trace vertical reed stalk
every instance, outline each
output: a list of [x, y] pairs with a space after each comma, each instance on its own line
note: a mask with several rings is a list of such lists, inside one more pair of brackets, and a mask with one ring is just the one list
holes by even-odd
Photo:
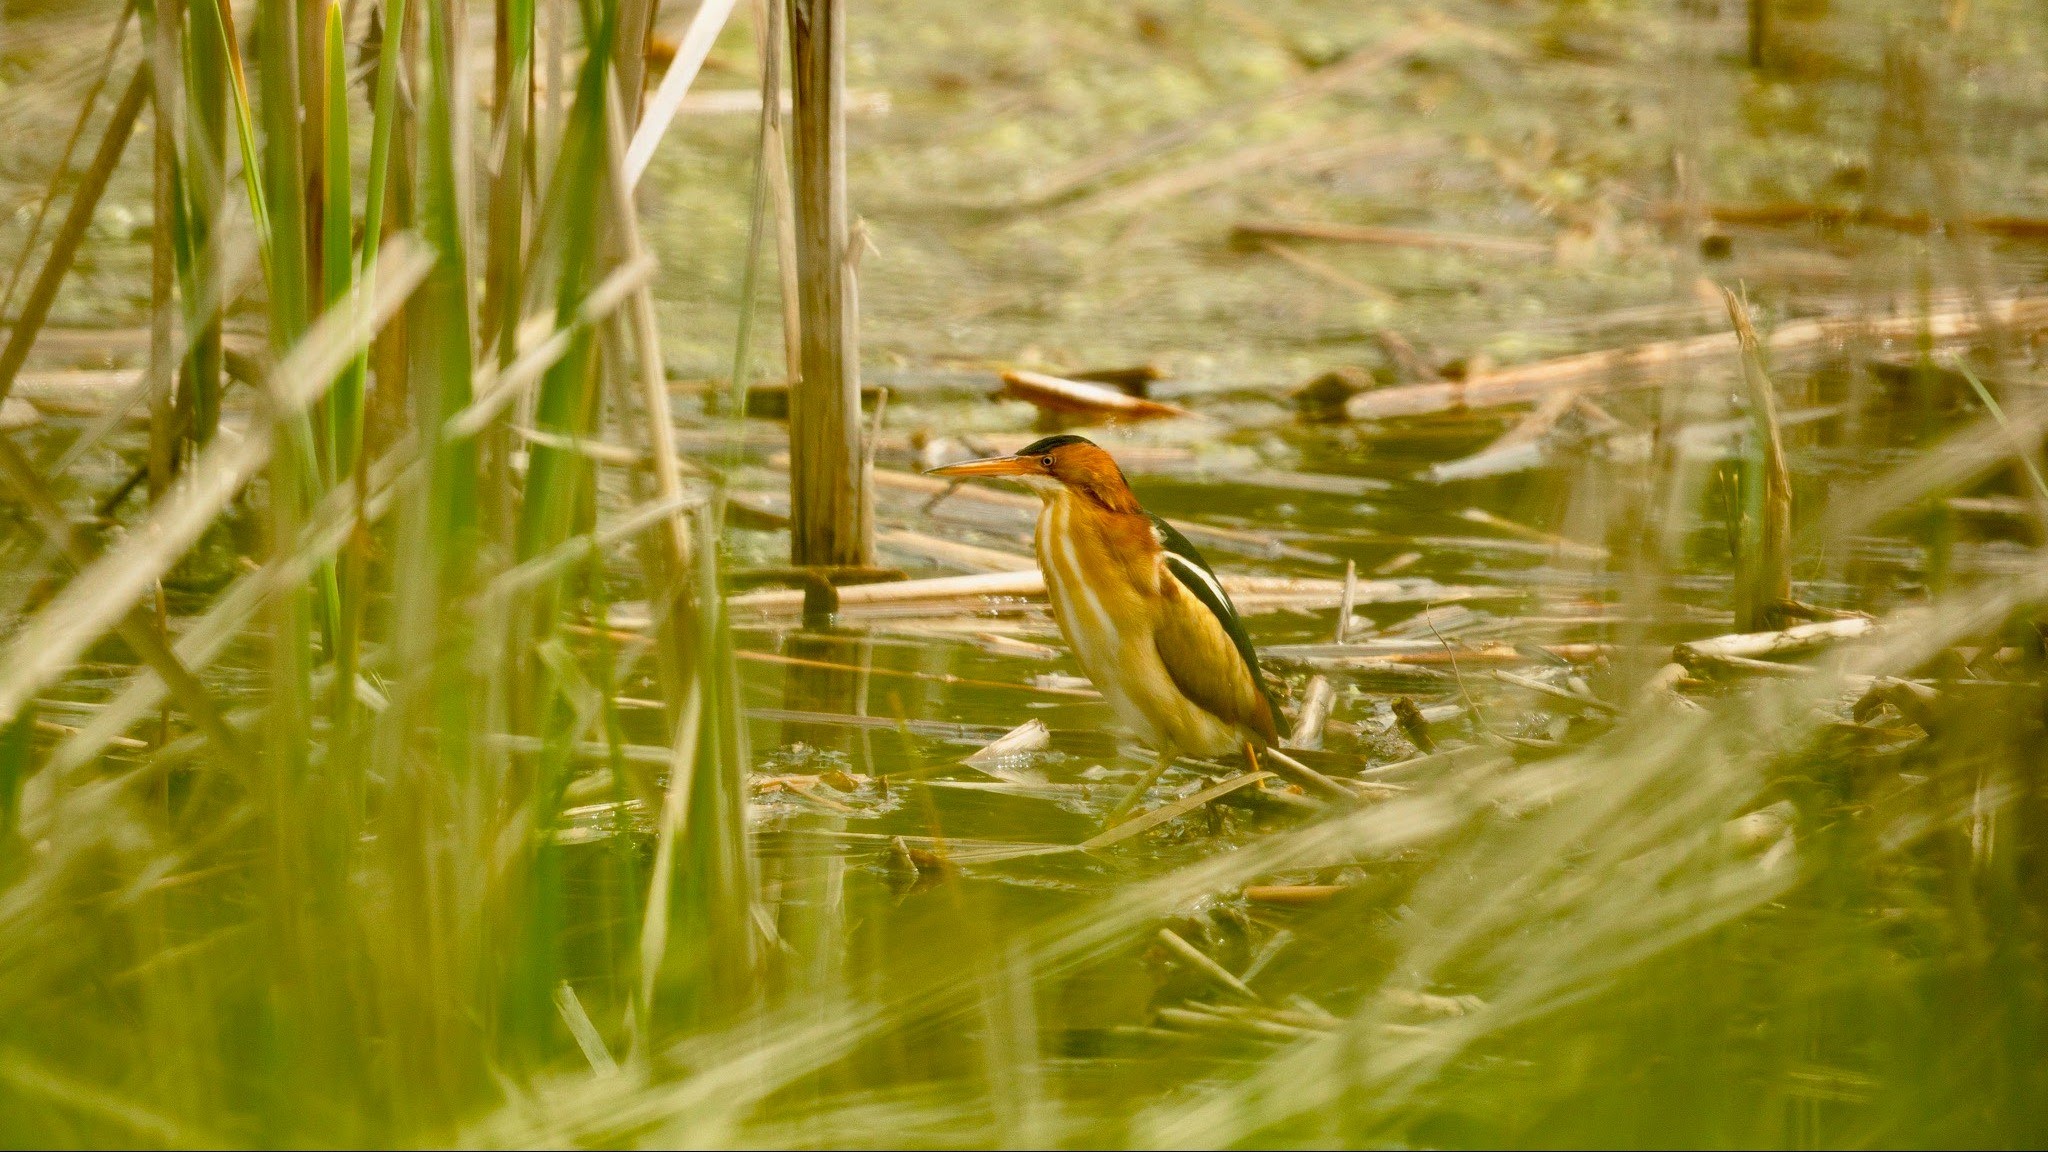
[[177, 119], [177, 55], [175, 14], [156, 7], [146, 18], [152, 63], [153, 117], [150, 352], [148, 365], [149, 393], [149, 442], [147, 464], [152, 502], [168, 488], [176, 462], [177, 430], [173, 395], [176, 375], [173, 326], [176, 321], [177, 254], [174, 247], [181, 228]]
[[874, 550], [861, 445], [857, 283], [849, 242], [845, 157], [845, 5], [842, 0], [789, 0], [796, 166], [797, 265], [800, 277], [802, 378], [790, 391], [791, 449], [792, 560], [799, 565], [865, 566], [873, 563]]
[[771, 149], [779, 146], [780, 42], [780, 6], [756, 0], [752, 6], [759, 51], [760, 88], [762, 103], [750, 191], [733, 366], [728, 403], [733, 440], [728, 449], [728, 460], [738, 462], [752, 367], [751, 339]]
[[[225, 88], [227, 64], [222, 48], [225, 33], [213, 0], [191, 0], [178, 6], [185, 17], [183, 82], [186, 94], [184, 204], [192, 261], [191, 284], [218, 284], [222, 276], [215, 237], [226, 185], [227, 100]], [[218, 427], [223, 357], [220, 307], [211, 307], [195, 293], [186, 294], [185, 329], [189, 347], [180, 382], [178, 407], [192, 443], [204, 445]]]
[[1724, 301], [1740, 342], [1745, 397], [1753, 426], [1754, 453], [1746, 464], [1744, 478], [1743, 527], [1737, 554], [1736, 599], [1737, 627], [1748, 632], [1779, 627], [1782, 606], [1791, 598], [1791, 536], [1792, 492], [1777, 414], [1775, 392], [1762, 362], [1762, 349], [1743, 301], [1724, 288]]
[[516, 333], [525, 296], [522, 268], [526, 224], [525, 220], [534, 82], [535, 5], [532, 0], [497, 0], [496, 46], [493, 103], [497, 118], [487, 147], [490, 173], [483, 331], [486, 340], [495, 342], [495, 357], [502, 366], [516, 355]]
[[[343, 11], [340, 0], [329, 0], [323, 23], [323, 129], [321, 261], [324, 310], [348, 300], [357, 275], [352, 253], [351, 169]], [[344, 562], [338, 568], [330, 561], [323, 565], [323, 578], [333, 579], [336, 618], [328, 634], [335, 675], [330, 693], [334, 748], [352, 753], [361, 617], [361, 565]], [[331, 484], [356, 482], [361, 496], [358, 460], [362, 450], [362, 414], [365, 379], [365, 357], [359, 354], [342, 373], [325, 403], [325, 457]]]

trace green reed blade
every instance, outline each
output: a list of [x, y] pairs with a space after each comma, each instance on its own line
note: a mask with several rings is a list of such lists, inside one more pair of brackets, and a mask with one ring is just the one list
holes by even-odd
[[190, 349], [181, 379], [180, 410], [193, 443], [204, 446], [218, 428], [222, 379], [222, 330], [217, 309], [208, 309], [198, 286], [218, 282], [221, 270], [214, 240], [225, 190], [228, 107], [226, 84], [229, 63], [223, 49], [226, 35], [214, 0], [191, 0], [185, 7], [187, 26], [183, 40], [183, 73], [186, 92], [184, 195], [180, 198], [192, 253], [192, 286], [181, 286], [186, 307], [185, 327]]

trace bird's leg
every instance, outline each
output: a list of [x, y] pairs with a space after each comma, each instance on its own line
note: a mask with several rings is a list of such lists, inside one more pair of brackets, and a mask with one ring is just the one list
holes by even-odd
[[1106, 818], [1104, 829], [1113, 827], [1121, 822], [1163, 774], [1174, 758], [1171, 752], [1158, 753], [1157, 761], [1146, 774], [1117, 804]]

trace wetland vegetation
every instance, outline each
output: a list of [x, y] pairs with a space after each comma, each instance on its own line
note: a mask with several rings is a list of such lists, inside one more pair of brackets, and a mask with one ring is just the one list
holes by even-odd
[[[2036, 1146], [2048, 1139], [2048, 363], [2048, 17], [2019, 0], [1268, 0], [854, 0], [0, 0], [0, 1096], [0, 1145], [1011, 1146], [1539, 1145]], [[1294, 723], [1285, 766], [1179, 760], [1123, 822], [1106, 819], [1152, 758], [1119, 733], [1049, 617], [1031, 548], [1035, 495], [922, 472], [1056, 431], [1085, 431], [1217, 568]], [[858, 342], [818, 344], [816, 81], [804, 54], [841, 10], [846, 218], [830, 276], [858, 286]], [[812, 434], [840, 436], [846, 516], [818, 525]], [[830, 428], [802, 368], [839, 349], [856, 365]], [[820, 528], [856, 561], [802, 554]]]

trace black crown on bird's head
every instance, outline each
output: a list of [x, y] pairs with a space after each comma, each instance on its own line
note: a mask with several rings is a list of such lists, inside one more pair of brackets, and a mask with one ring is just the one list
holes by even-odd
[[1017, 456], [1032, 456], [1070, 445], [1082, 445], [1096, 447], [1092, 441], [1082, 436], [1070, 434], [1060, 434], [1043, 438], [1019, 450]]

